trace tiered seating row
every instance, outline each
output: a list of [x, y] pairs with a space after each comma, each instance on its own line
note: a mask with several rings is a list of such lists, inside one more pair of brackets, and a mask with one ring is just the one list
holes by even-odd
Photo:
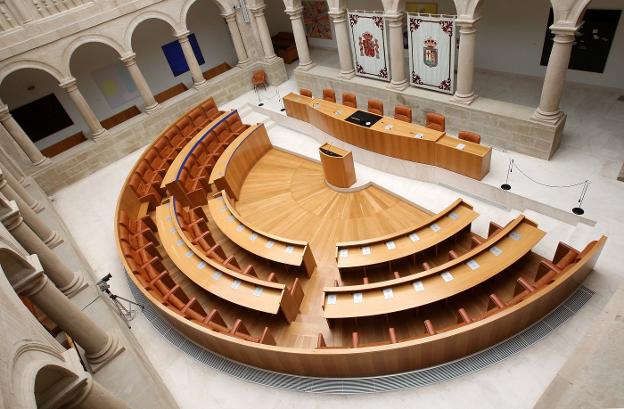
[[210, 123], [180, 150], [163, 179], [161, 187], [166, 188], [169, 193], [186, 204], [201, 205], [206, 203], [206, 194], [212, 190], [209, 181], [209, 177], [217, 161], [226, 149], [236, 138], [249, 129], [248, 125], [243, 124], [237, 111], [233, 111], [220, 116]]
[[222, 114], [217, 108], [213, 98], [209, 98], [200, 104], [164, 131], [148, 149], [135, 168], [127, 184], [141, 202], [147, 202], [151, 211], [161, 202], [165, 194], [162, 184], [163, 179], [171, 163], [182, 149], [202, 128]]
[[604, 236], [599, 240], [590, 242], [581, 252], [561, 242], [552, 261], [541, 260], [533, 278], [522, 276], [517, 278], [513, 296], [506, 300], [502, 300], [497, 294], [491, 293], [488, 298], [487, 306], [481, 314], [471, 316], [462, 306], [456, 310], [457, 324], [441, 328], [437, 328], [431, 320], [424, 320], [423, 325], [423, 333], [419, 336], [400, 339], [394, 327], [388, 327], [388, 339], [364, 344], [359, 341], [359, 331], [352, 332], [352, 341], [350, 345], [342, 345], [328, 346], [322, 333], [318, 335], [317, 344], [317, 349], [356, 348], [370, 347], [412, 341], [450, 332], [470, 325], [474, 326], [487, 320], [491, 320], [507, 312], [511, 313], [513, 309], [523, 303], [527, 303], [551, 290], [558, 284], [564, 285], [563, 280], [568, 279], [581, 268], [585, 268], [587, 274], [595, 262], [606, 240]]
[[519, 216], [503, 229], [485, 242], [463, 255], [452, 254], [448, 262], [435, 268], [416, 274], [382, 282], [355, 286], [333, 287], [325, 288], [324, 317], [328, 319], [370, 316], [390, 313], [423, 306], [452, 296], [467, 290], [499, 274], [529, 253], [545, 234], [542, 230], [538, 229], [534, 223], [523, 216]]
[[288, 266], [303, 267], [307, 275], [311, 276], [316, 266], [315, 260], [307, 242], [303, 241], [288, 240], [262, 231], [253, 227], [243, 219], [233, 207], [225, 191], [220, 191], [207, 203], [212, 218], [220, 230], [231, 240], [242, 248], [263, 258]]
[[133, 275], [147, 292], [160, 303], [176, 314], [189, 321], [218, 332], [252, 342], [276, 345], [268, 327], [266, 327], [260, 337], [255, 337], [250, 334], [240, 319], [236, 320], [232, 327], [228, 327], [218, 311], [214, 309], [207, 314], [195, 297], [189, 298], [180, 285], [175, 283], [168, 270], [162, 263], [162, 259], [157, 249], [158, 241], [155, 235], [156, 227], [151, 219], [147, 216], [137, 220], [130, 219], [125, 211], [120, 210], [117, 229], [121, 250], [124, 256], [126, 264]]
[[[299, 307], [304, 295], [298, 277], [291, 287], [276, 282], [274, 273], [265, 280], [258, 278], [251, 265], [241, 271], [234, 258], [227, 258], [216, 242], [206, 253], [198, 248], [184, 233], [176, 213], [177, 206], [175, 201], [165, 203], [156, 209], [155, 218], [163, 247], [176, 266], [190, 279], [203, 289], [225, 300], [252, 310], [272, 314], [277, 314], [281, 312], [285, 319], [289, 322], [295, 319], [299, 311]], [[201, 217], [185, 225], [187, 229], [200, 228], [205, 222]], [[204, 240], [209, 243], [211, 239], [208, 235], [204, 235], [197, 242]], [[197, 215], [197, 209], [191, 213]]]
[[441, 212], [433, 216], [422, 224], [388, 235], [361, 241], [343, 242], [336, 244], [336, 257], [339, 270], [367, 267], [382, 263], [390, 262], [415, 255], [430, 249], [448, 239], [452, 239], [455, 235], [466, 229], [470, 229], [471, 223], [477, 218], [478, 214], [472, 210], [472, 206], [459, 199], [457, 200]]

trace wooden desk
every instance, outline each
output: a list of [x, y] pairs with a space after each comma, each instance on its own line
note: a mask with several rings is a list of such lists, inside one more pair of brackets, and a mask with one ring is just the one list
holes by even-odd
[[303, 266], [308, 276], [312, 275], [316, 264], [312, 253], [307, 242], [285, 239], [257, 229], [243, 219], [233, 207], [224, 191], [221, 191], [210, 200], [207, 206], [211, 216], [217, 226], [229, 239], [242, 248], [260, 257], [280, 263], [299, 267]]
[[457, 139], [440, 132], [412, 123], [408, 123], [388, 117], [384, 117], [369, 128], [345, 121], [357, 109], [315, 98], [310, 98], [292, 93], [284, 97], [284, 105], [289, 116], [308, 122], [327, 133], [343, 141], [358, 147], [388, 156], [440, 167], [480, 180], [489, 172], [491, 153], [491, 148], [478, 144]]
[[433, 216], [419, 225], [388, 235], [367, 240], [336, 243], [336, 256], [339, 269], [356, 268], [378, 264], [400, 259], [428, 249], [458, 233], [470, 225], [478, 216], [471, 206], [459, 199], [441, 212]]
[[173, 182], [178, 179], [180, 172], [191, 153], [193, 153], [199, 143], [209, 136], [211, 130], [218, 125], [237, 112], [236, 109], [221, 115], [207, 125], [199, 132], [182, 148], [169, 167], [165, 175], [161, 184], [161, 188], [165, 189], [168, 184]]
[[258, 124], [249, 127], [231, 143], [228, 146], [218, 159], [210, 174], [209, 183], [216, 186], [217, 190], [225, 190], [229, 196], [237, 200], [244, 181], [251, 169], [256, 163], [272, 146], [267, 134], [264, 124]]
[[[332, 146], [328, 143], [326, 143], [319, 148], [319, 153], [322, 165], [324, 176], [327, 182], [332, 185], [341, 188], [347, 188], [353, 185], [356, 181], [355, 171], [352, 152]], [[336, 154], [339, 156], [332, 156], [322, 151], [325, 150]]]
[[419, 273], [397, 279], [363, 285], [339, 287], [324, 287], [324, 317], [328, 319], [351, 318], [380, 315], [414, 308], [433, 303], [465, 291], [493, 277], [509, 267], [529, 252], [541, 240], [545, 233], [536, 227], [535, 223], [519, 215], [498, 233], [476, 248], [454, 260], [432, 269]]
[[276, 315], [280, 310], [280, 306], [286, 285], [261, 280], [226, 269], [207, 257], [188, 240], [178, 224], [175, 214], [172, 200], [161, 205], [156, 208], [155, 219], [161, 244], [172, 261], [180, 270], [184, 274], [196, 284], [208, 292], [228, 301], [250, 309]]

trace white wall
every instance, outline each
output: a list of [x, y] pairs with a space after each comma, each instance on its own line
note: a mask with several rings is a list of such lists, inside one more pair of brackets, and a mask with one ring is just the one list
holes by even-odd
[[[532, 76], [543, 77], [546, 67], [540, 65], [541, 56], [550, 7], [550, 2], [543, 0], [525, 0], [521, 2], [511, 1], [485, 1], [482, 7], [482, 18], [478, 25], [476, 56], [476, 64], [478, 68]], [[621, 16], [604, 73], [594, 73], [575, 70], [569, 70], [567, 76], [568, 81], [611, 87], [624, 88], [624, 28], [624, 17]], [[589, 7], [591, 9], [623, 9], [622, 0], [593, 0]]]

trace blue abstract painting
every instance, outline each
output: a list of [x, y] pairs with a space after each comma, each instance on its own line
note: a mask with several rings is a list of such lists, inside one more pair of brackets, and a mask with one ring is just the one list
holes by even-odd
[[[183, 53], [182, 48], [179, 42], [176, 40], [162, 46], [163, 52], [168, 62], [174, 76], [178, 76], [190, 70]], [[202, 65], [205, 61], [194, 33], [190, 33], [188, 37], [194, 53], [199, 65]]]

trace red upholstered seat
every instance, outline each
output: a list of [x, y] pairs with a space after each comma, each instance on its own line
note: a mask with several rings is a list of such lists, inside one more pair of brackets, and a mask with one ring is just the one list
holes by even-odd
[[383, 102], [380, 100], [374, 99], [370, 99], [369, 101], [368, 99], [368, 111], [374, 114], [381, 115], [382, 117], [384, 113], [384, 109]]
[[335, 92], [333, 89], [329, 88], [324, 88], [323, 91], [323, 100], [324, 100], [332, 102], [336, 102], [336, 97]]
[[305, 96], [311, 98], [313, 97], [312, 91], [308, 89], [304, 88], [301, 88], [300, 91], [300, 95]]
[[432, 113], [426, 113], [426, 127], [432, 129], [443, 132], [445, 131], [445, 116], [440, 114], [430, 112]]
[[458, 138], [462, 140], [464, 140], [475, 143], [480, 144], [481, 140], [481, 138], [479, 134], [473, 132], [467, 131], [460, 131], [458, 134]]
[[394, 118], [403, 121], [411, 123], [412, 121], [412, 111], [410, 107], [409, 106], [401, 105], [396, 105], [395, 107], [395, 111]]
[[356, 95], [352, 93], [345, 92], [342, 96], [342, 104], [353, 108], [357, 108], [357, 102]]

